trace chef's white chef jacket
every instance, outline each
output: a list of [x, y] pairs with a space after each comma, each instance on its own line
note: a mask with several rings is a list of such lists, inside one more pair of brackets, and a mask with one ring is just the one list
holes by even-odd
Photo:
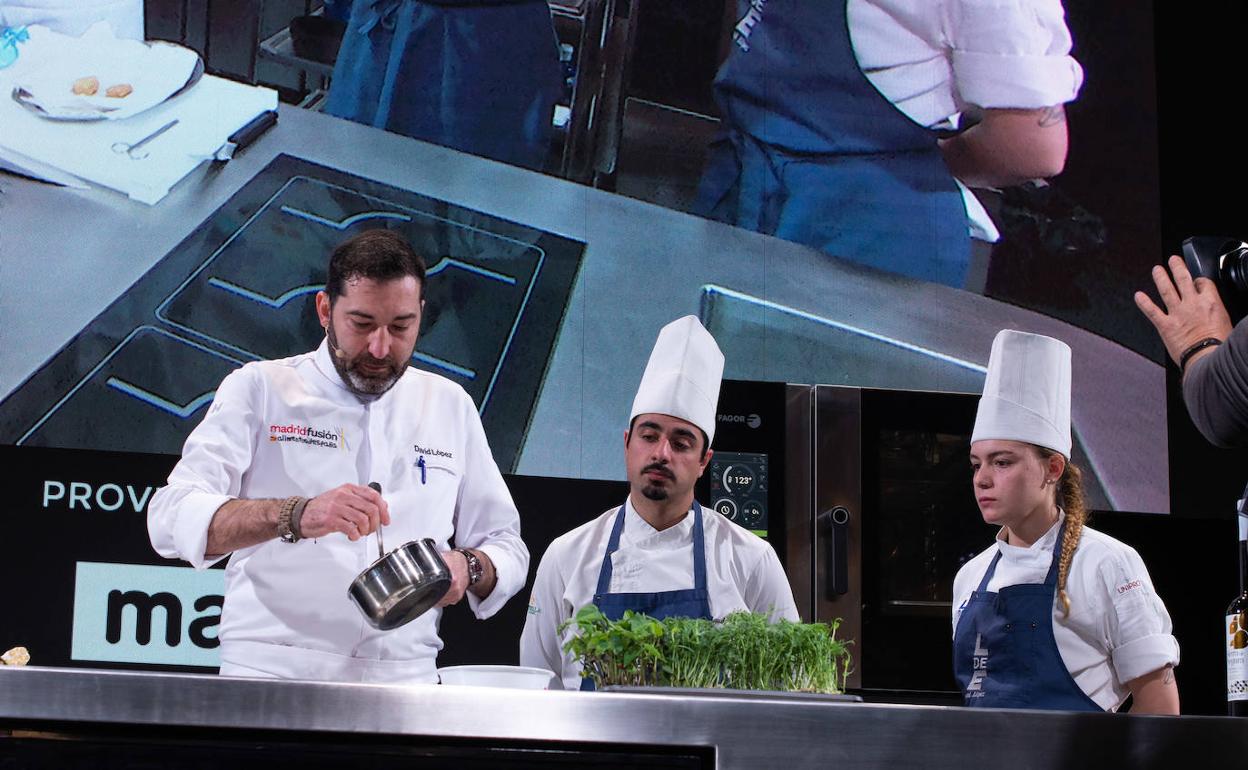
[[[529, 553], [520, 538], [518, 513], [491, 454], [478, 414], [466, 391], [441, 376], [409, 368], [387, 393], [363, 401], [344, 386], [323, 342], [315, 352], [276, 361], [248, 363], [224, 378], [202, 423], [188, 437], [181, 460], [149, 505], [148, 524], [152, 543], [160, 554], [203, 568], [222, 557], [205, 557], [208, 527], [218, 507], [234, 498], [313, 497], [346, 483], [380, 482], [393, 522], [382, 533], [388, 548], [428, 536], [444, 551], [453, 535], [457, 545], [486, 552], [496, 568], [497, 584], [485, 601], [468, 592], [469, 606], [479, 619], [489, 617], [525, 584]], [[250, 672], [286, 678], [392, 682], [436, 681], [439, 610], [432, 610], [397, 630], [374, 630], [347, 596], [351, 581], [378, 557], [377, 535], [351, 542], [340, 532], [291, 544], [276, 539], [232, 553], [225, 575], [226, 590], [219, 635], [223, 672]]]
[[[1083, 70], [1070, 54], [1072, 43], [1061, 0], [848, 0], [847, 17], [850, 35], [859, 64], [872, 85], [912, 120], [928, 128], [956, 124], [956, 118], [969, 104], [989, 108], [1037, 109], [1074, 101], [1083, 81]], [[998, 232], [978, 200], [962, 186], [974, 239], [998, 241]]]
[[[520, 664], [553, 670], [565, 689], [579, 689], [582, 669], [561, 647], [577, 632], [573, 624], [560, 636], [558, 626], [594, 600], [600, 569], [619, 506], [554, 540], [539, 563], [520, 643]], [[764, 540], [712, 510], [703, 508], [703, 520], [709, 606], [714, 619], [742, 610], [771, 614], [773, 619], [800, 620], [787, 579], [773, 548]], [[618, 549], [612, 556], [611, 593], [649, 593], [693, 588], [693, 516], [686, 516], [678, 523], [660, 532], [641, 518], [628, 500]]]
[[[1179, 664], [1179, 648], [1168, 612], [1155, 591], [1143, 561], [1133, 548], [1107, 535], [1085, 526], [1070, 565], [1066, 588], [1071, 605], [1070, 616], [1064, 617], [1060, 601], [1054, 596], [1053, 631], [1062, 660], [1080, 688], [1102, 708], [1115, 711], [1130, 694], [1126, 682], [1164, 667]], [[962, 567], [955, 578], [953, 596], [953, 627], [955, 631], [962, 611], [998, 551], [1003, 554], [987, 590], [994, 593], [1007, 586], [1045, 582], [1060, 527], [1060, 521], [1028, 548], [1005, 543], [1003, 530], [994, 544]]]

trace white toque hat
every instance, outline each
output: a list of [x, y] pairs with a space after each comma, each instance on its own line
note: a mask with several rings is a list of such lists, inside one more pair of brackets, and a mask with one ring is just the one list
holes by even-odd
[[1064, 342], [1050, 337], [1006, 329], [999, 332], [993, 341], [983, 394], [980, 400], [971, 441], [998, 439], [1022, 441], [1054, 450], [1069, 458], [1073, 447], [1070, 421], [1071, 367], [1071, 350]]
[[630, 423], [637, 415], [651, 413], [662, 414], [685, 420], [702, 429], [707, 434], [708, 446], [715, 433], [717, 403], [725, 359], [714, 339], [694, 315], [689, 315], [667, 324], [660, 332], [643, 374], [630, 414]]

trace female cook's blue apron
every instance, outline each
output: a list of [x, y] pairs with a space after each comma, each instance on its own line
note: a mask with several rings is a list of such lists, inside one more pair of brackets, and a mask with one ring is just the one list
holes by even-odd
[[967, 706], [981, 707], [1047, 709], [1078, 711], [1104, 711], [1077, 684], [1062, 660], [1053, 631], [1053, 611], [1062, 538], [1065, 527], [1063, 523], [1054, 547], [1050, 567], [1044, 583], [1009, 586], [994, 594], [986, 591], [1002, 555], [999, 549], [977, 589], [971, 596], [959, 619], [954, 637], [954, 669]]
[[[601, 566], [593, 603], [610, 620], [619, 620], [627, 609], [643, 613], [660, 620], [670, 617], [684, 617], [712, 619], [708, 595], [702, 511], [696, 499], [693, 504], [693, 533], [692, 544], [694, 568], [694, 586], [690, 589], [645, 593], [609, 593], [613, 569], [611, 557], [618, 549], [625, 518], [625, 507], [621, 506], [617, 513]], [[582, 678], [581, 690], [594, 690], [594, 685], [590, 679]]]
[[811, 2], [807, 0], [769, 0], [764, 4], [741, 0], [733, 50], [716, 79], [716, 94], [725, 130], [713, 145], [695, 207], [698, 213], [745, 228], [813, 246], [832, 255], [925, 280], [962, 288], [971, 254], [965, 201], [940, 152], [934, 132], [907, 117], [874, 88], [859, 67], [848, 30], [845, 2]]
[[550, 11], [545, 0], [355, 0], [337, 61], [325, 110], [329, 114], [505, 162], [540, 170], [549, 150], [554, 102], [560, 92], [561, 70]]

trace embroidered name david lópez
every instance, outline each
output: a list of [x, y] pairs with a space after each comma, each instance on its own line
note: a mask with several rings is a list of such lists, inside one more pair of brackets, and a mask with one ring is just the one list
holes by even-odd
[[449, 459], [453, 459], [453, 453], [449, 451], [435, 448], [426, 448], [419, 445], [414, 445], [414, 449], [417, 454], [436, 457], [443, 457]]

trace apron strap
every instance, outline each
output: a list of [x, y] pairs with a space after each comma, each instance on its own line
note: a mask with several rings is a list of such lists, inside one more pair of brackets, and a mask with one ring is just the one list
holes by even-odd
[[1002, 556], [999, 546], [997, 552], [992, 560], [988, 569], [985, 573], [977, 589], [978, 594], [986, 592], [989, 583], [995, 573], [995, 570]]
[[1051, 560], [1050, 568], [1044, 583], [1047, 586], [1056, 586], [1059, 567], [1060, 557], [1066, 524], [1064, 516], [1053, 549]]
[[694, 565], [694, 590], [705, 590], [707, 586], [707, 578], [703, 521], [703, 512], [696, 498], [693, 503], [693, 510], [694, 520], [692, 541]]
[[601, 566], [595, 596], [601, 596], [608, 593], [612, 576], [612, 554], [618, 550], [620, 538], [623, 529], [625, 510], [625, 506], [621, 505], [617, 513], [609, 539]]
[[364, 9], [362, 13], [362, 20], [358, 30], [360, 34], [367, 35], [379, 24], [388, 27], [392, 27], [394, 22], [394, 15], [401, 3], [401, 0], [364, 0]]

